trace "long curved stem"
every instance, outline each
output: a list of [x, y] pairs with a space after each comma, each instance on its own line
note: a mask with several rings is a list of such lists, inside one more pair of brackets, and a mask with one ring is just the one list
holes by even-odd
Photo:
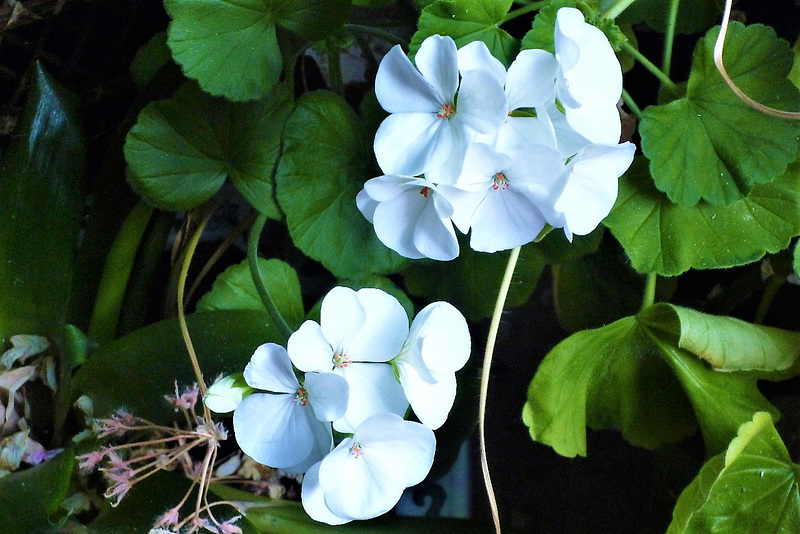
[[672, 56], [676, 26], [680, 0], [670, 0], [670, 4], [668, 16], [667, 29], [665, 36], [663, 60], [662, 61], [662, 70], [666, 76], [670, 75]]
[[608, 9], [601, 17], [607, 19], [614, 19], [632, 4], [633, 4], [635, 0], [617, 0], [617, 2]]
[[537, 2], [533, 2], [525, 6], [509, 12], [497, 25], [499, 26], [505, 23], [518, 17], [526, 14], [546, 6], [551, 2], [548, 1], [541, 1]]
[[628, 42], [627, 41], [622, 44], [622, 48], [631, 55], [654, 75], [658, 78], [661, 83], [672, 92], [677, 94], [679, 92], [676, 84], [663, 72], [654, 64]]
[[292, 334], [292, 330], [276, 307], [263, 281], [258, 264], [258, 245], [260, 236], [266, 222], [267, 218], [266, 214], [259, 213], [252, 227], [248, 242], [248, 261], [252, 277], [257, 291], [268, 313], [275, 324], [287, 338]]
[[478, 417], [481, 467], [495, 527], [497, 534], [501, 532], [498, 508], [490, 476], [486, 451], [485, 428], [486, 410], [491, 364], [501, 317], [520, 252], [520, 246], [512, 250], [498, 294], [489, 330], [484, 358], [480, 387], [479, 413]]

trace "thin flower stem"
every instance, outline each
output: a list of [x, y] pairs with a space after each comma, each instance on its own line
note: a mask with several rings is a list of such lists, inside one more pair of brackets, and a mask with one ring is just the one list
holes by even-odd
[[772, 303], [777, 293], [783, 285], [785, 278], [773, 275], [768, 278], [766, 287], [760, 301], [755, 315], [754, 322], [756, 324], [763, 324], [764, 321]]
[[359, 33], [371, 35], [379, 38], [391, 44], [398, 44], [407, 49], [409, 45], [408, 41], [390, 32], [370, 26], [355, 24], [345, 24], [343, 28], [352, 33]]
[[641, 120], [642, 115], [642, 111], [636, 103], [628, 92], [624, 88], [622, 91], [622, 96], [623, 100], [630, 109], [637, 119]]
[[182, 439], [185, 439], [186, 435], [182, 435], [178, 436], [172, 436], [170, 437], [140, 442], [127, 443], [106, 448], [105, 450], [108, 451], [124, 450], [124, 449], [137, 447], [149, 446], [166, 443]]
[[[190, 264], [202, 233], [214, 210], [209, 210], [199, 223], [196, 230], [189, 240], [186, 247], [185, 254], [178, 281], [177, 294], [177, 298], [178, 316], [180, 328], [200, 391], [201, 397], [205, 396], [207, 389], [199, 363], [189, 334], [184, 311], [184, 292]], [[207, 414], [207, 419], [210, 419], [210, 414]]]
[[630, 54], [654, 75], [658, 78], [660, 82], [672, 92], [676, 94], [679, 92], [677, 85], [663, 72], [640, 52], [627, 41], [622, 44], [623, 49]]
[[601, 18], [608, 19], [614, 19], [629, 7], [636, 1], [634, 0], [617, 0], [606, 12], [601, 15]]
[[328, 65], [328, 69], [330, 84], [331, 85], [330, 90], [343, 97], [344, 86], [341, 63], [340, 48], [330, 40], [325, 44], [327, 45]]
[[503, 279], [500, 286], [488, 334], [481, 378], [478, 422], [479, 428], [481, 467], [495, 527], [497, 534], [501, 532], [498, 508], [490, 476], [486, 451], [485, 429], [486, 409], [491, 365], [493, 354], [502, 314], [520, 251], [520, 247], [516, 247], [511, 252]]
[[259, 213], [252, 227], [248, 243], [248, 261], [254, 284], [268, 313], [275, 324], [287, 338], [292, 334], [292, 330], [288, 325], [283, 317], [277, 309], [263, 281], [258, 264], [258, 249], [259, 239], [267, 219], [267, 215]]
[[668, 15], [667, 28], [665, 36], [664, 49], [664, 53], [662, 61], [662, 70], [666, 76], [670, 75], [673, 48], [676, 25], [679, 8], [680, 0], [670, 0], [670, 3]]
[[499, 26], [505, 23], [518, 17], [522, 16], [531, 12], [537, 10], [550, 4], [550, 1], [540, 1], [536, 2], [533, 2], [526, 5], [525, 6], [509, 12], [505, 17], [501, 19], [497, 25]]
[[657, 277], [656, 273], [649, 273], [647, 276], [644, 292], [642, 303], [640, 310], [640, 312], [645, 310], [654, 304], [655, 300], [655, 293], [656, 289]]

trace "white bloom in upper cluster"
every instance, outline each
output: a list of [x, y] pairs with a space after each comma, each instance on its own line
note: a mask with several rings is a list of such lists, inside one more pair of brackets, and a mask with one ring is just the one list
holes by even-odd
[[[554, 35], [554, 55], [542, 50], [523, 50], [506, 70], [482, 42], [472, 42], [457, 50], [452, 38], [435, 35], [424, 40], [416, 57], [418, 71], [396, 46], [382, 61], [375, 86], [380, 104], [391, 114], [381, 125], [375, 139], [376, 158], [385, 175], [368, 181], [356, 199], [359, 209], [374, 225], [378, 237], [383, 243], [405, 257], [450, 260], [459, 254], [453, 223], [461, 232], [471, 232], [470, 247], [487, 252], [512, 248], [533, 241], [546, 223], [563, 229], [568, 239], [591, 232], [607, 216], [617, 197], [617, 180], [633, 160], [634, 146], [627, 142], [620, 145], [621, 122], [617, 106], [622, 90], [622, 72], [614, 51], [602, 31], [586, 22], [578, 8], [561, 8], [557, 14]], [[477, 142], [489, 148], [475, 148]]]

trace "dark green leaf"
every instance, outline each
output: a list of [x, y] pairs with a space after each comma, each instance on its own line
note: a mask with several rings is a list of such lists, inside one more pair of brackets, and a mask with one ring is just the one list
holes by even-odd
[[139, 50], [134, 58], [130, 68], [133, 81], [141, 92], [151, 82], [158, 72], [161, 69], [172, 61], [171, 53], [167, 44], [167, 32], [160, 32], [155, 35], [143, 46]]
[[736, 438], [732, 440], [726, 452], [710, 460], [678, 500], [668, 532], [674, 534], [689, 532], [720, 534], [748, 532], [795, 532], [800, 521], [800, 465], [793, 463], [768, 413], [760, 412], [740, 427]]
[[414, 318], [415, 312], [414, 305], [404, 291], [399, 288], [388, 278], [376, 275], [371, 276], [357, 280], [339, 280], [337, 284], [356, 290], [367, 287], [380, 289], [393, 296], [400, 302], [407, 314], [410, 320]]
[[[201, 298], [197, 305], [197, 311], [248, 310], [267, 311], [256, 289], [247, 261], [238, 264], [231, 266], [218, 276], [214, 282], [212, 289]], [[259, 258], [259, 266], [266, 288], [281, 315], [293, 329], [299, 327], [305, 317], [299, 281], [295, 270], [288, 264], [280, 260]]]
[[272, 175], [279, 155], [282, 128], [291, 108], [291, 98], [288, 90], [280, 84], [263, 100], [240, 104], [236, 104], [204, 94], [194, 83], [184, 85], [171, 99], [151, 103], [143, 110], [128, 136], [124, 150], [131, 173], [129, 180], [134, 188], [149, 201], [162, 209], [181, 210], [197, 207], [219, 190], [227, 175], [247, 200], [258, 210], [274, 218], [280, 218], [280, 213], [273, 199]]
[[[182, 386], [194, 383], [195, 379], [177, 319], [169, 319], [135, 331], [96, 350], [75, 376], [77, 395], [86, 394], [93, 399], [96, 416], [102, 417], [123, 406], [136, 415], [156, 422], [167, 423], [175, 418], [172, 407], [163, 400], [164, 395], [174, 392], [174, 381]], [[217, 375], [241, 372], [258, 346], [269, 341], [282, 344], [286, 341], [279, 329], [268, 323], [268, 315], [262, 312], [237, 310], [204, 312], [186, 316], [188, 327], [206, 381], [210, 382]]]
[[235, 101], [253, 100], [266, 96], [278, 80], [282, 69], [283, 62], [276, 35], [276, 23], [309, 40], [323, 39], [338, 28], [348, 17], [350, 0], [222, 0], [211, 2], [204, 0], [165, 0], [165, 6], [172, 19], [168, 35], [168, 43], [175, 59], [183, 68], [187, 77], [197, 80], [206, 92]]
[[0, 533], [31, 533], [42, 534], [59, 532], [59, 525], [50, 521], [50, 516], [56, 513], [60, 504], [68, 495], [70, 481], [75, 464], [74, 450], [70, 449], [39, 465], [26, 470], [13, 473], [0, 478]]
[[0, 159], [0, 296], [0, 343], [15, 334], [39, 334], [55, 340], [63, 332], [84, 205], [83, 190], [85, 159], [84, 139], [80, 131], [76, 96], [57, 84], [38, 64], [33, 73], [32, 84], [17, 132]]
[[337, 277], [356, 279], [376, 273], [383, 274], [399, 271], [407, 261], [383, 245], [378, 239], [372, 226], [357, 209], [355, 198], [366, 180], [373, 177], [371, 146], [355, 113], [341, 98], [330, 92], [319, 91], [305, 94], [298, 102], [287, 122], [284, 137], [284, 149], [276, 176], [278, 201], [286, 215], [289, 231], [296, 246], [309, 256], [319, 261]]
[[[797, 137], [800, 132], [800, 123], [769, 116], [750, 107], [736, 96], [724, 82], [713, 61], [714, 44], [719, 31], [718, 27], [709, 32], [698, 44], [695, 51], [686, 96], [664, 105], [648, 107], [644, 112], [640, 126], [643, 152], [651, 161], [650, 169], [658, 189], [665, 192], [672, 201], [687, 207], [694, 206], [702, 199], [716, 206], [727, 206], [748, 196], [755, 185], [769, 183], [782, 175], [797, 153]], [[786, 78], [792, 65], [792, 54], [786, 41], [778, 38], [773, 29], [760, 25], [744, 26], [734, 21], [730, 27], [726, 43], [726, 68], [733, 81], [750, 97], [766, 105], [783, 109], [800, 109], [800, 92]]]
[[[680, 2], [676, 27], [676, 33], [697, 33], [707, 30], [721, 18], [721, 4], [716, 0], [693, 0], [685, 2]], [[657, 31], [665, 32], [667, 28], [669, 7], [669, 2], [662, 0], [637, 0], [620, 15], [618, 19], [633, 23], [644, 22]]]
[[746, 264], [760, 259], [768, 252], [776, 252], [787, 247], [792, 237], [800, 234], [800, 164], [791, 164], [783, 176], [771, 183], [755, 187], [748, 197], [726, 207], [715, 207], [703, 202], [693, 207], [684, 207], [673, 204], [665, 195], [654, 188], [644, 158], [637, 158], [629, 171], [620, 181], [619, 195], [615, 207], [604, 223], [621, 243], [638, 272], [652, 272], [669, 276], [677, 275], [691, 268], [702, 269], [722, 268]]
[[411, 55], [415, 54], [426, 38], [436, 34], [452, 37], [459, 48], [473, 41], [483, 41], [493, 55], [508, 67], [519, 50], [519, 42], [498, 26], [507, 13], [512, 4], [512, 0], [437, 0], [422, 11], [418, 24], [419, 30], [414, 34], [410, 46]]

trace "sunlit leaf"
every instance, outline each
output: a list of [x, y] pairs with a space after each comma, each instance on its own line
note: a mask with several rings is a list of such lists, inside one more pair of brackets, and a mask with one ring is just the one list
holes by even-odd
[[552, 0], [549, 5], [541, 9], [537, 14], [533, 22], [531, 30], [523, 37], [521, 45], [522, 49], [543, 49], [555, 54], [554, 43], [554, 36], [556, 19], [558, 10], [564, 7], [579, 8], [582, 12], [587, 23], [594, 25], [604, 32], [614, 50], [619, 51], [622, 44], [627, 38], [620, 28], [612, 20], [602, 17], [604, 11], [601, 0], [578, 1], [574, 0]]
[[289, 231], [296, 246], [309, 256], [319, 261], [338, 278], [356, 279], [373, 274], [384, 274], [398, 271], [407, 261], [386, 247], [378, 240], [373, 227], [358, 210], [355, 199], [365, 181], [377, 175], [373, 165], [371, 142], [365, 135], [360, 120], [346, 102], [333, 93], [321, 91], [305, 94], [298, 102], [286, 125], [283, 154], [276, 175], [278, 201], [286, 216]]
[[273, 199], [272, 174], [279, 155], [282, 126], [291, 109], [291, 96], [284, 86], [278, 86], [263, 100], [238, 104], [204, 94], [193, 82], [183, 86], [172, 98], [149, 104], [140, 114], [136, 123], [128, 135], [124, 150], [131, 173], [129, 180], [132, 186], [149, 201], [162, 209], [183, 210], [198, 206], [218, 191], [227, 177], [256, 209], [274, 218], [280, 218], [280, 213]]
[[[772, 117], [750, 107], [736, 96], [724, 82], [714, 63], [713, 50], [719, 27], [710, 31], [696, 46], [686, 96], [667, 104], [648, 107], [643, 113], [640, 129], [643, 151], [651, 161], [650, 169], [658, 189], [665, 192], [672, 201], [688, 207], [704, 200], [715, 206], [727, 206], [748, 196], [755, 185], [769, 183], [783, 174], [797, 152], [800, 122]], [[779, 39], [771, 28], [760, 25], [747, 26], [734, 22], [730, 26], [725, 49], [726, 69], [739, 88], [756, 101], [781, 109], [800, 109], [800, 92], [786, 78], [792, 65], [792, 54], [786, 41]]]
[[692, 207], [685, 207], [674, 204], [653, 186], [645, 158], [637, 158], [632, 167], [620, 181], [618, 198], [614, 208], [604, 223], [620, 242], [631, 259], [632, 265], [640, 272], [653, 272], [668, 276], [677, 275], [691, 268], [708, 269], [729, 267], [746, 264], [760, 259], [768, 252], [777, 252], [787, 247], [792, 237], [800, 234], [800, 164], [791, 164], [784, 175], [773, 182], [755, 187], [748, 197], [725, 207], [716, 207], [704, 202]]

